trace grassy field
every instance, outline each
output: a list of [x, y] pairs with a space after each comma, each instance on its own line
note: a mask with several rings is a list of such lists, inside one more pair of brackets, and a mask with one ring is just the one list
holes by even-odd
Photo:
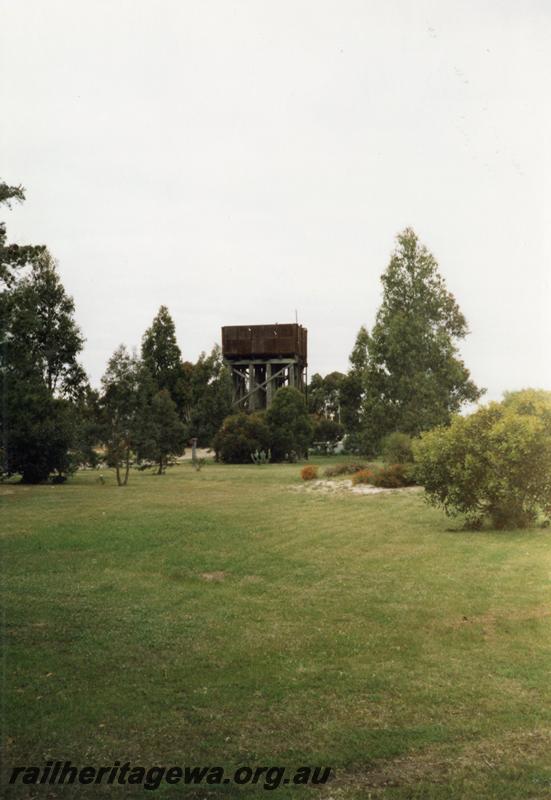
[[[518, 799], [551, 797], [551, 533], [546, 530], [468, 533], [425, 504], [421, 493], [413, 491], [372, 496], [330, 495], [292, 491], [300, 482], [298, 465], [230, 466], [207, 464], [200, 473], [183, 464], [162, 477], [134, 472], [127, 487], [118, 489], [111, 474], [103, 486], [93, 472], [81, 473], [63, 486], [0, 485], [2, 557], [4, 673], [3, 746], [5, 767], [59, 759], [98, 765], [127, 760], [140, 764], [279, 765], [332, 765], [336, 779], [322, 788], [203, 787], [199, 789], [163, 786], [153, 793], [137, 788], [82, 787], [79, 793], [88, 796], [195, 798], [250, 796], [348, 798]], [[75, 788], [21, 786], [5, 790], [6, 797], [73, 797]]]

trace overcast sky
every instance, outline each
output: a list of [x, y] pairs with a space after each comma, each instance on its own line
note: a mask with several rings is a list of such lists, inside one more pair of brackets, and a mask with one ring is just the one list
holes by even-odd
[[472, 330], [460, 349], [475, 380], [497, 399], [503, 390], [534, 386], [551, 389], [551, 296], [550, 127], [551, 67], [551, 2], [545, 0], [241, 0], [5, 0], [0, 2], [1, 178], [26, 186], [26, 204], [4, 213], [10, 241], [47, 244], [57, 260], [64, 285], [76, 301], [76, 317], [87, 339], [82, 361], [96, 385], [112, 352], [120, 342], [137, 346], [161, 303], [172, 312], [184, 358], [192, 360], [219, 340], [221, 325], [294, 322], [295, 310], [309, 332], [309, 373], [345, 370], [359, 326], [372, 324], [381, 298], [380, 275], [386, 268], [397, 232], [411, 225], [435, 257]]

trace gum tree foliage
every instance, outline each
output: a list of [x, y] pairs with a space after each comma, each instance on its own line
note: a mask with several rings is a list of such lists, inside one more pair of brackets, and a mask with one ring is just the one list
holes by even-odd
[[341, 420], [348, 434], [356, 434], [361, 428], [361, 409], [364, 392], [365, 375], [368, 362], [368, 352], [367, 347], [369, 340], [369, 335], [367, 330], [363, 325], [359, 331], [352, 351], [349, 358], [350, 368], [340, 387]]
[[4, 477], [19, 474], [23, 483], [34, 484], [46, 481], [51, 475], [65, 476], [73, 467], [70, 449], [75, 440], [78, 428], [73, 406], [65, 399], [52, 397], [44, 383], [35, 375], [28, 375], [21, 381], [12, 372], [9, 379], [9, 387], [3, 406], [3, 467], [2, 472]]
[[155, 393], [145, 407], [139, 406], [138, 413], [136, 451], [138, 459], [151, 461], [158, 466], [157, 474], [162, 475], [174, 456], [183, 454], [186, 441], [186, 429], [179, 417], [176, 406], [167, 388]]
[[308, 386], [308, 410], [312, 414], [339, 421], [341, 410], [341, 387], [346, 378], [345, 374], [335, 371], [323, 377], [317, 373], [313, 375]]
[[72, 297], [68, 296], [61, 282], [54, 259], [45, 249], [31, 265], [30, 272], [19, 279], [9, 294], [8, 303], [11, 339], [10, 350], [22, 369], [38, 372], [51, 395], [74, 398], [81, 392], [86, 379], [85, 373], [76, 358], [83, 348], [84, 338], [74, 320], [75, 305]]
[[86, 465], [96, 468], [100, 460], [97, 446], [100, 440], [99, 411], [100, 392], [91, 388], [87, 382], [83, 390], [73, 402], [73, 406], [75, 414], [75, 434], [72, 444], [73, 461], [75, 465]]
[[311, 415], [311, 419], [313, 427], [312, 440], [313, 443], [328, 443], [332, 445], [336, 444], [344, 435], [345, 431], [343, 425], [335, 420], [329, 419], [323, 416]]
[[[44, 252], [45, 246], [8, 244], [7, 239], [6, 227], [4, 222], [0, 222], [0, 289], [3, 290], [13, 285], [20, 270], [24, 267], [34, 262], [37, 256]], [[21, 186], [11, 186], [0, 180], [0, 206], [4, 205], [10, 208], [13, 201], [20, 203], [25, 200], [25, 189]]]
[[312, 427], [311, 445], [317, 454], [328, 454], [333, 452], [336, 445], [345, 436], [345, 430], [342, 424], [333, 419], [313, 414], [310, 416]]
[[72, 298], [67, 295], [58, 275], [55, 262], [45, 248], [29, 248], [23, 256], [20, 248], [16, 250], [17, 257], [6, 265], [4, 253], [2, 269], [4, 284], [1, 298], [3, 407], [2, 420], [2, 461], [4, 475], [20, 474], [23, 482], [34, 483], [44, 481], [55, 472], [63, 476], [73, 467], [79, 435], [79, 413], [87, 388], [86, 375], [76, 359], [83, 346], [83, 338], [73, 318], [74, 306]]
[[185, 428], [179, 417], [176, 406], [167, 388], [160, 390], [147, 365], [135, 355], [129, 354], [125, 346], [121, 344], [109, 361], [106, 372], [102, 379], [102, 394], [99, 402], [101, 439], [107, 448], [107, 463], [115, 469], [118, 486], [127, 485], [131, 463], [135, 460], [152, 462], [158, 466], [158, 474], [163, 474], [172, 456], [182, 454], [185, 444]]
[[231, 377], [229, 371], [223, 362], [221, 348], [216, 344], [209, 355], [202, 352], [197, 362], [188, 371], [189, 377], [187, 387], [188, 404], [185, 418], [188, 424], [188, 436], [197, 438], [199, 446], [206, 447], [211, 445], [216, 434], [226, 417], [231, 413], [232, 403], [232, 396]]
[[145, 332], [142, 341], [141, 355], [143, 363], [153, 378], [158, 391], [166, 389], [177, 405], [181, 405], [181, 396], [183, 392], [183, 373], [181, 352], [176, 339], [175, 324], [166, 306], [162, 305], [149, 328]]
[[294, 387], [283, 387], [276, 392], [271, 406], [266, 413], [266, 421], [270, 430], [271, 461], [295, 460], [308, 455], [308, 448], [312, 439], [313, 427], [308, 412], [304, 395]]
[[[362, 402], [360, 419], [366, 450], [373, 452], [384, 435], [397, 430], [412, 435], [416, 435], [437, 425], [445, 425], [464, 403], [476, 401], [482, 394], [471, 379], [469, 372], [458, 354], [457, 343], [468, 334], [466, 320], [439, 272], [437, 262], [411, 228], [407, 228], [397, 236], [397, 243], [388, 267], [381, 279], [383, 286], [383, 300], [371, 333], [360, 332], [362, 341], [355, 370], [361, 375]], [[363, 366], [364, 351], [367, 357]]]
[[231, 410], [231, 382], [229, 372], [223, 363], [220, 346], [215, 345], [210, 354], [202, 353], [196, 363], [182, 362], [181, 352], [176, 340], [175, 325], [166, 306], [161, 306], [152, 324], [145, 333], [142, 342], [142, 361], [153, 378], [157, 391], [166, 389], [175, 403], [181, 420], [186, 426], [186, 438], [197, 437], [199, 446], [210, 446], [215, 433]]
[[140, 406], [140, 393], [142, 385], [141, 365], [136, 356], [129, 353], [124, 345], [120, 345], [109, 359], [106, 371], [101, 380], [102, 389], [99, 404], [99, 429], [100, 439], [105, 446], [108, 465], [115, 468], [117, 482], [119, 486], [127, 485], [133, 452], [137, 445], [143, 418]]
[[423, 485], [430, 503], [441, 508], [450, 516], [464, 514], [470, 527], [480, 527], [485, 517], [490, 517], [494, 528], [524, 527], [534, 522], [539, 513], [551, 515], [551, 391], [524, 390], [506, 395], [504, 401], [490, 403], [467, 417], [456, 416], [449, 427], [440, 427], [425, 433], [413, 443], [416, 480]]

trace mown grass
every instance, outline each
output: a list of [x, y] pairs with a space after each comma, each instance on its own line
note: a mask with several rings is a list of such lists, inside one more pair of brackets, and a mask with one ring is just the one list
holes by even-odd
[[[300, 482], [298, 465], [232, 466], [209, 464], [197, 473], [188, 465], [177, 466], [164, 477], [134, 472], [127, 487], [118, 489], [112, 476], [101, 486], [95, 473], [80, 473], [66, 486], [0, 486], [3, 567], [4, 717], [3, 730], [4, 766], [56, 759], [99, 765], [118, 759], [145, 764], [295, 765], [333, 765], [337, 778], [318, 792], [324, 798], [451, 798], [549, 798], [551, 794], [551, 534], [545, 530], [468, 533], [425, 504], [418, 491], [369, 496], [292, 492]], [[163, 786], [153, 796], [202, 798], [264, 795], [266, 790], [231, 786], [191, 789]], [[72, 797], [74, 787], [5, 787], [6, 797]], [[81, 787], [88, 796], [148, 796], [142, 788]], [[273, 793], [277, 798], [297, 797], [304, 790], [282, 787]]]

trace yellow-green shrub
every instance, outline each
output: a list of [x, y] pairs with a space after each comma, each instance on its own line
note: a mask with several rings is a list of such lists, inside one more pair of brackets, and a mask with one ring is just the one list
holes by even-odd
[[414, 444], [416, 480], [424, 486], [430, 503], [442, 507], [448, 515], [465, 514], [470, 525], [478, 528], [485, 517], [489, 515], [495, 528], [525, 527], [534, 521], [539, 513], [551, 514], [551, 392], [526, 390], [506, 395], [502, 403], [493, 402], [467, 417], [456, 417], [448, 428], [440, 427], [422, 435]]

